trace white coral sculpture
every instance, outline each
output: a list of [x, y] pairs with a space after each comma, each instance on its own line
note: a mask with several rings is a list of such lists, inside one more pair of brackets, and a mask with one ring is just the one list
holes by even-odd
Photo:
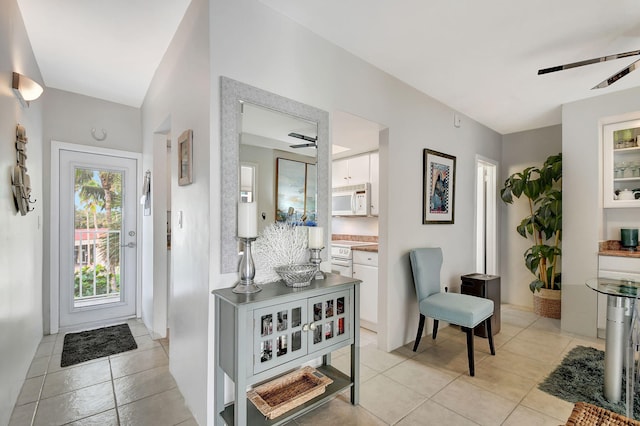
[[277, 222], [266, 227], [253, 245], [253, 256], [255, 268], [255, 273], [254, 282], [262, 284], [281, 280], [279, 276], [273, 269], [278, 266], [285, 265], [303, 263], [308, 261], [308, 233], [306, 227], [298, 226], [292, 226], [283, 222]]

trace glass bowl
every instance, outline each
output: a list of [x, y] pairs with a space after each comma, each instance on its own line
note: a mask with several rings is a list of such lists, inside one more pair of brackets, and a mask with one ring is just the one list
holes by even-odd
[[274, 269], [283, 280], [287, 286], [294, 287], [302, 287], [310, 285], [311, 281], [314, 277], [317, 268], [315, 264], [306, 263], [304, 264], [294, 264], [275, 267]]

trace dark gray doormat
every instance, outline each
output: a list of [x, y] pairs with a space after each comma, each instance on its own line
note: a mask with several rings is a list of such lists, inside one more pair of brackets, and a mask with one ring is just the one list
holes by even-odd
[[[625, 415], [626, 400], [625, 383], [625, 373], [623, 373], [622, 394], [621, 401], [615, 405], [606, 400], [603, 389], [604, 379], [604, 352], [590, 347], [578, 346], [569, 352], [558, 367], [538, 386], [540, 390], [570, 402], [587, 402], [620, 414]], [[640, 419], [640, 393], [636, 390], [634, 397], [634, 407], [633, 411], [635, 419]]]
[[113, 326], [75, 333], [65, 334], [63, 349], [61, 360], [61, 367], [65, 367], [98, 358], [131, 350], [136, 349], [137, 345], [128, 325], [129, 324], [122, 324]]

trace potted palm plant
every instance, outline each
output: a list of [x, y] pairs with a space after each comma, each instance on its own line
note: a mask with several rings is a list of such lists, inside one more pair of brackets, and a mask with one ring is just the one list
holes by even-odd
[[561, 255], [562, 223], [562, 194], [561, 190], [562, 168], [562, 153], [555, 155], [549, 156], [541, 168], [532, 166], [513, 174], [506, 179], [503, 187], [500, 192], [502, 201], [512, 205], [514, 197], [519, 199], [522, 195], [527, 199], [529, 208], [529, 215], [524, 218], [516, 228], [517, 232], [523, 237], [533, 242], [532, 246], [527, 249], [524, 254], [525, 266], [536, 278], [528, 284], [534, 296], [534, 311], [541, 316], [556, 318], [560, 318], [560, 304], [561, 276], [559, 269], [559, 259]]

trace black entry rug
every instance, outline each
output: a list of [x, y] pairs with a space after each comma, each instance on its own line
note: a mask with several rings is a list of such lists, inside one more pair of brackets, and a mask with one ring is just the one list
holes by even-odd
[[65, 367], [98, 358], [131, 350], [136, 349], [137, 345], [128, 325], [129, 324], [122, 324], [113, 326], [75, 333], [65, 334], [63, 349], [61, 360], [61, 367]]
[[[579, 402], [587, 402], [620, 414], [626, 415], [625, 403], [626, 399], [625, 384], [627, 380], [623, 372], [622, 393], [621, 401], [616, 404], [610, 403], [604, 396], [604, 352], [591, 347], [577, 346], [569, 352], [558, 367], [538, 386], [540, 390], [572, 403]], [[633, 411], [635, 418], [639, 420], [640, 408], [640, 392], [636, 390], [634, 398], [634, 407]]]

